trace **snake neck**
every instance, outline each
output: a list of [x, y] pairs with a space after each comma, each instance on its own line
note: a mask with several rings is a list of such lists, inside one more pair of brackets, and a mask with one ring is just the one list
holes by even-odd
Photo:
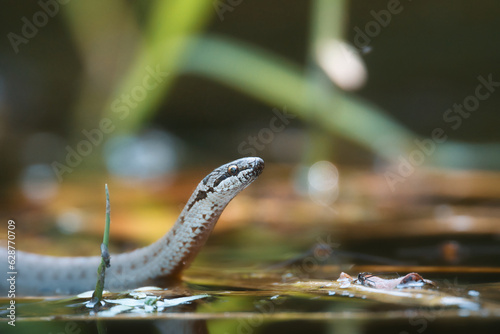
[[[151, 245], [138, 249], [132, 252], [112, 256], [111, 263], [111, 272], [117, 275], [116, 279], [120, 281], [127, 280], [131, 277], [135, 277], [143, 284], [165, 285], [164, 283], [179, 279], [181, 272], [188, 268], [206, 242], [226, 206], [237, 193], [225, 196], [212, 192], [201, 182], [198, 186], [185, 206], [174, 225], [167, 234]], [[134, 282], [132, 285], [140, 282]]]

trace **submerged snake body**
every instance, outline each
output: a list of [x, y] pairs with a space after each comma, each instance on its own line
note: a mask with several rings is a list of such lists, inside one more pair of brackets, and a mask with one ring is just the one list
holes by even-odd
[[[170, 281], [178, 278], [183, 269], [187, 268], [204, 244], [222, 212], [228, 203], [259, 176], [265, 166], [261, 158], [242, 158], [221, 166], [205, 177], [196, 188], [171, 230], [155, 243], [128, 253], [111, 255], [111, 267], [106, 270], [105, 288], [111, 290], [127, 289], [147, 285], [165, 285]], [[47, 256], [17, 251], [16, 256], [16, 295], [71, 294], [94, 289], [97, 277], [97, 268], [100, 262], [100, 257], [61, 257]], [[2, 247], [1, 254], [3, 274], [9, 271], [6, 267], [7, 261], [6, 247]], [[1, 279], [0, 284], [1, 294], [5, 296], [8, 288], [6, 279]]]

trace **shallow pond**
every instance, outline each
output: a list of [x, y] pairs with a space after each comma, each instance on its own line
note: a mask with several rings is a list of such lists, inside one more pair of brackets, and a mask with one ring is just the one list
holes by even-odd
[[[294, 192], [289, 185], [279, 185], [255, 187], [231, 203], [209, 241], [191, 268], [185, 272], [181, 284], [164, 289], [147, 288], [105, 295], [105, 307], [97, 312], [87, 307], [88, 296], [36, 297], [16, 298], [16, 327], [8, 325], [10, 298], [0, 298], [1, 333], [95, 333], [99, 332], [120, 333], [136, 332], [145, 333], [372, 333], [426, 333], [441, 332], [468, 333], [472, 331], [491, 332], [500, 326], [500, 269], [497, 264], [499, 255], [498, 224], [500, 217], [496, 204], [500, 198], [497, 178], [477, 189], [471, 186], [467, 195], [450, 193], [446, 183], [438, 188], [424, 186], [403, 196], [384, 196], [376, 192], [379, 177], [371, 175], [355, 175], [344, 182], [345, 195], [331, 206], [321, 205], [299, 196], [289, 196]], [[170, 216], [174, 220], [182, 201], [175, 198], [170, 209], [157, 209], [164, 206], [160, 199], [165, 194], [161, 191], [148, 196], [136, 191], [130, 198], [119, 194], [113, 213], [115, 237], [115, 248], [127, 248], [125, 241], [137, 233], [137, 227], [129, 222], [140, 216], [147, 217], [156, 238], [167, 229], [160, 223]], [[369, 272], [391, 280], [415, 271], [434, 284], [380, 289], [353, 282], [337, 281], [343, 271], [356, 278], [359, 273]], [[92, 249], [80, 239], [82, 235], [94, 235], [89, 243], [99, 244], [99, 230], [91, 219], [86, 232], [56, 237], [50, 242], [63, 249], [70, 244], [81, 245], [79, 251]], [[56, 209], [49, 207], [44, 213], [27, 211], [15, 218], [19, 221], [40, 217], [49, 222]], [[48, 242], [42, 238], [32, 238], [28, 229], [20, 228], [29, 244], [36, 241], [41, 248]], [[155, 239], [144, 236], [135, 239], [137, 246]], [[425, 182], [435, 184], [439, 176], [430, 175]], [[138, 209], [126, 209], [131, 202], [142, 204]], [[478, 175], [461, 176], [462, 180], [477, 179]], [[448, 176], [448, 183], [453, 184], [456, 180]], [[184, 198], [185, 194], [180, 190], [179, 197]], [[87, 217], [94, 217], [91, 209]]]

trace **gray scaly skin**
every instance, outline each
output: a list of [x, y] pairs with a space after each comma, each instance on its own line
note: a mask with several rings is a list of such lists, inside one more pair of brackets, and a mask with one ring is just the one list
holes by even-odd
[[[205, 177], [196, 188], [172, 229], [155, 243], [128, 253], [111, 255], [111, 267], [106, 270], [105, 289], [117, 291], [148, 285], [165, 286], [170, 282], [179, 278], [181, 272], [188, 267], [205, 243], [224, 209], [230, 201], [260, 175], [264, 167], [264, 161], [259, 158], [242, 158], [221, 166]], [[96, 273], [101, 257], [56, 257], [16, 251], [16, 295], [73, 294], [95, 289], [97, 275]], [[1, 267], [4, 275], [8, 272], [6, 246], [2, 246], [0, 252]], [[0, 281], [0, 294], [6, 296], [8, 289], [6, 277]]]

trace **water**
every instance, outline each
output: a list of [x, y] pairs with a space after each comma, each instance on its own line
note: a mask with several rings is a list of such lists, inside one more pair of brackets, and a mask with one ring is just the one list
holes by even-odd
[[[44, 298], [30, 297], [16, 299], [16, 327], [8, 325], [10, 299], [0, 298], [0, 333], [97, 333], [98, 329], [113, 333], [372, 333], [492, 332], [500, 326], [500, 270], [497, 263], [500, 253], [496, 234], [500, 214], [496, 208], [496, 192], [489, 200], [471, 198], [458, 202], [444, 186], [445, 194], [428, 196], [419, 193], [376, 198], [378, 190], [365, 186], [370, 183], [360, 183], [357, 198], [341, 198], [329, 208], [299, 197], [282, 195], [294, 193], [292, 189], [275, 185], [270, 189], [250, 191], [229, 206], [215, 232], [191, 268], [184, 273], [183, 284], [163, 290], [154, 289], [105, 295], [106, 304], [98, 313], [87, 307], [88, 297], [69, 296]], [[175, 220], [178, 207], [168, 212], [158, 210], [165, 205], [160, 201], [131, 216], [126, 214], [128, 206], [120, 203], [156, 203], [149, 198], [134, 198], [139, 192], [117, 192], [129, 196], [113, 207], [112, 240], [128, 240], [146, 225], [136, 226], [138, 217], [148, 217], [148, 233], [157, 236], [165, 232], [165, 215]], [[396, 278], [415, 271], [437, 285], [391, 290], [378, 290], [347, 282], [336, 282], [341, 272], [346, 272], [355, 277], [362, 272], [370, 272], [385, 278]], [[29, 214], [17, 216], [20, 242], [35, 242], [21, 223], [29, 221]], [[62, 242], [50, 242], [64, 250], [83, 243], [76, 236], [62, 235]], [[96, 237], [91, 246], [77, 247], [88, 251], [100, 243], [102, 222], [93, 224]], [[493, 189], [499, 189], [497, 184], [484, 184]], [[181, 198], [187, 197], [190, 190], [186, 189]], [[57, 221], [49, 216], [44, 221]]]

